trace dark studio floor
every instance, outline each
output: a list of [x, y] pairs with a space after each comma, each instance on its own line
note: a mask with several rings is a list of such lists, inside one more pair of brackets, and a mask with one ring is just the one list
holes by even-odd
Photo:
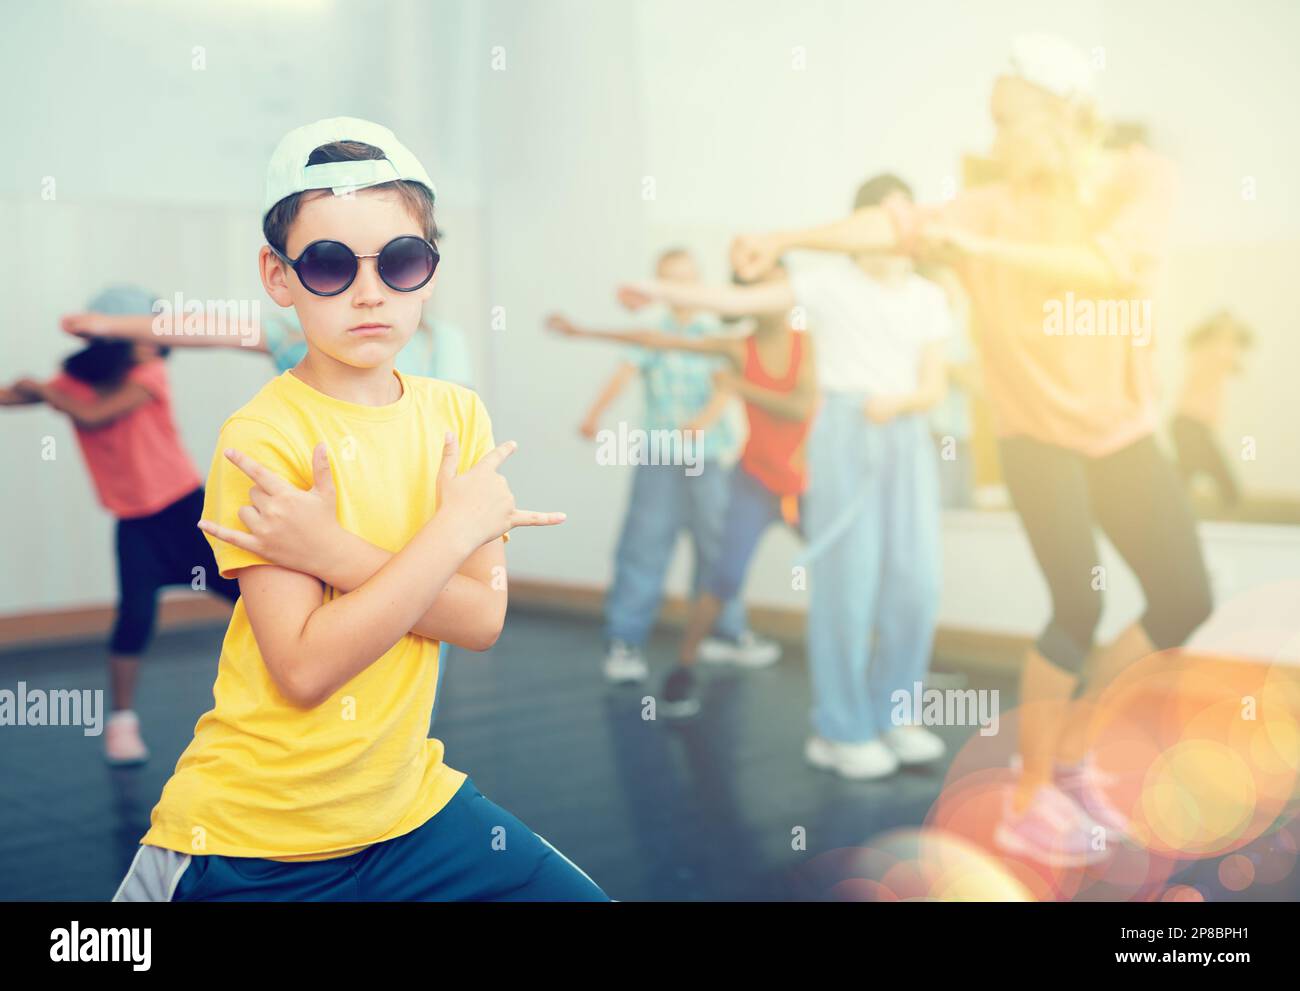
[[[689, 723], [642, 720], [642, 696], [658, 689], [660, 673], [671, 663], [676, 637], [664, 632], [652, 644], [653, 679], [649, 686], [609, 687], [600, 673], [600, 625], [584, 619], [517, 610], [489, 655], [454, 652], [444, 676], [434, 733], [446, 743], [448, 764], [469, 772], [480, 789], [557, 846], [618, 900], [783, 900], [819, 896], [800, 874], [800, 866], [821, 851], [856, 845], [891, 827], [919, 825], [939, 792], [944, 768], [905, 772], [885, 782], [851, 783], [807, 768], [802, 759], [809, 693], [802, 656], [788, 656], [775, 668], [754, 672], [705, 667], [704, 712]], [[0, 727], [0, 900], [108, 900], [123, 877], [174, 761], [190, 739], [196, 719], [208, 706], [222, 630], [213, 628], [165, 634], [157, 639], [143, 669], [136, 707], [153, 757], [142, 769], [110, 769], [101, 760], [102, 740], [72, 727]], [[35, 648], [0, 655], [0, 688], [107, 688], [101, 646]], [[954, 750], [972, 729], [946, 727], [940, 732]], [[1294, 876], [1266, 897], [1295, 898], [1300, 891]], [[808, 851], [792, 851], [791, 829], [806, 827]], [[1213, 877], [1213, 861], [1187, 867], [1187, 878]], [[972, 679], [969, 687], [999, 687], [1009, 698], [1011, 685]]]

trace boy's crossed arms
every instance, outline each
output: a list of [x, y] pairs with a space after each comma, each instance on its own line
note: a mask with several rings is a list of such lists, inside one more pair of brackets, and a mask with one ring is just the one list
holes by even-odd
[[[244, 566], [235, 571], [256, 642], [274, 682], [284, 698], [307, 709], [318, 705], [381, 657], [407, 632], [481, 651], [490, 648], [501, 631], [506, 608], [502, 535], [515, 526], [548, 526], [563, 522], [565, 514], [518, 510], [505, 479], [496, 470], [517, 447], [512, 441], [497, 446], [463, 474], [458, 474], [459, 444], [449, 430], [439, 470], [435, 514], [395, 555], [344, 529], [337, 520], [335, 487], [325, 444], [318, 444], [313, 454], [313, 486], [304, 491], [238, 450], [228, 449], [224, 455], [255, 483], [248, 504], [237, 511], [248, 533], [205, 520], [198, 525], [211, 536], [273, 563]], [[343, 594], [322, 603], [322, 581]]]

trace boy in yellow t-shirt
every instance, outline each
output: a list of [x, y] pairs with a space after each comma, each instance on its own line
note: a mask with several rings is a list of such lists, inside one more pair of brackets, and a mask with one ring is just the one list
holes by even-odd
[[559, 524], [564, 514], [519, 511], [499, 468], [515, 444], [494, 445], [488, 413], [476, 393], [452, 383], [397, 373], [393, 359], [412, 335], [432, 290], [437, 263], [433, 185], [415, 157], [386, 129], [365, 121], [337, 117], [290, 131], [273, 155], [268, 174], [261, 270], [266, 291], [280, 306], [294, 306], [309, 345], [302, 363], [273, 380], [223, 425], [208, 483], [203, 522], [223, 576], [238, 578], [241, 594], [223, 644], [213, 698], [151, 816], [151, 826], [114, 900], [608, 900], [594, 882], [528, 827], [481, 795], [467, 776], [443, 763], [443, 743], [427, 736], [437, 683], [440, 640], [486, 650], [499, 636], [506, 608], [504, 543], [512, 526]]

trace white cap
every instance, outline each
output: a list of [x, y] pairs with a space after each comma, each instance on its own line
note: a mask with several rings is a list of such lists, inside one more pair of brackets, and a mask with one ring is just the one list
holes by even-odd
[[1018, 36], [1013, 43], [1010, 62], [1012, 73], [1030, 83], [1067, 100], [1086, 103], [1093, 100], [1093, 68], [1087, 56], [1073, 45], [1056, 36], [1040, 34]]
[[[292, 130], [280, 141], [271, 157], [267, 172], [263, 216], [282, 199], [299, 192], [329, 188], [336, 195], [343, 195], [365, 187], [398, 180], [416, 181], [429, 189], [431, 196], [436, 196], [435, 187], [419, 161], [386, 127], [357, 118], [335, 117], [314, 122]], [[383, 151], [385, 159], [323, 163], [309, 166], [305, 163], [316, 148], [338, 141], [354, 141], [371, 145]]]

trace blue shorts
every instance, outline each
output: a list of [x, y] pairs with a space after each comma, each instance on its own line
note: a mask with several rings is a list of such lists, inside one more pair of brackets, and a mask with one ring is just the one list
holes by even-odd
[[[114, 900], [247, 901], [610, 901], [602, 889], [566, 857], [514, 816], [484, 797], [468, 777], [447, 805], [416, 830], [347, 856], [321, 861], [291, 862], [212, 855], [190, 855], [148, 846], [142, 848]], [[167, 858], [166, 865], [146, 857]]]

